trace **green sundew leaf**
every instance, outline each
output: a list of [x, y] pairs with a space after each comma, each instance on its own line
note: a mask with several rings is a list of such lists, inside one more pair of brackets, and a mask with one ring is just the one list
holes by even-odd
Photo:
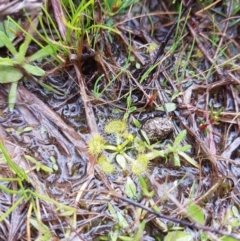
[[189, 214], [194, 221], [199, 224], [204, 225], [205, 219], [204, 214], [200, 206], [195, 204], [190, 204], [187, 208]]
[[176, 110], [176, 104], [174, 103], [165, 103], [164, 106], [162, 106], [158, 108], [156, 108], [156, 110], [165, 111], [166, 109], [167, 112], [171, 112], [175, 110]]
[[172, 240], [177, 241], [193, 241], [194, 239], [191, 234], [183, 231], [176, 231], [172, 232], [168, 232], [168, 233], [165, 237], [164, 241], [174, 241]]
[[145, 131], [144, 130], [140, 130], [141, 133], [148, 145], [150, 145], [150, 141]]
[[180, 167], [181, 166], [180, 161], [180, 159], [178, 153], [173, 153], [174, 160], [174, 164], [175, 166]]
[[182, 141], [183, 141], [186, 136], [186, 132], [187, 134], [186, 130], [184, 130], [180, 132], [176, 137], [174, 141], [174, 146], [177, 147], [178, 147], [181, 142]]
[[179, 150], [185, 152], [183, 151], [187, 151], [190, 150], [192, 146], [190, 145], [186, 145], [181, 147], [180, 146]]
[[17, 97], [17, 90], [18, 82], [13, 82], [11, 85], [8, 96], [8, 105], [9, 111], [13, 111], [16, 101]]
[[126, 220], [120, 212], [117, 212], [118, 223], [121, 227], [122, 228], [127, 228], [129, 226]]
[[16, 56], [18, 53], [16, 49], [7, 35], [0, 31], [0, 38], [1, 42], [5, 47], [6, 45], [6, 48], [10, 51], [13, 56]]
[[185, 153], [181, 151], [180, 151], [177, 153], [181, 156], [188, 162], [197, 168], [199, 168], [199, 166], [197, 162]]
[[23, 77], [22, 73], [15, 68], [16, 67], [10, 66], [6, 66], [0, 65], [0, 82], [1, 84], [17, 82], [18, 81]]
[[135, 184], [130, 177], [127, 177], [127, 180], [125, 188], [125, 192], [128, 197], [132, 199], [136, 199], [136, 186]]
[[48, 56], [50, 56], [54, 54], [56, 50], [54, 47], [55, 46], [48, 45], [46, 46], [35, 53], [29, 57], [27, 59], [28, 62], [38, 61]]
[[126, 160], [124, 156], [120, 154], [119, 153], [116, 157], [116, 161], [121, 167], [121, 168], [125, 170], [126, 168]]
[[22, 180], [26, 180], [28, 183], [28, 179], [26, 174], [24, 170], [20, 169], [11, 158], [7, 151], [7, 150], [3, 144], [2, 140], [1, 142], [0, 140], [0, 150], [1, 150], [4, 157], [8, 165], [15, 174]]
[[24, 64], [23, 67], [27, 72], [35, 76], [43, 76], [45, 75], [45, 71], [42, 69], [40, 67], [28, 64]]
[[[6, 21], [0, 22], [0, 32], [5, 32], [7, 37], [8, 37], [11, 42], [16, 38], [15, 32], [16, 34], [17, 30], [17, 26], [13, 23], [7, 20]], [[4, 46], [4, 45], [1, 40], [0, 38], [0, 48]]]
[[140, 139], [137, 137], [134, 139], [134, 146], [136, 150], [140, 153], [144, 153], [146, 149], [145, 142]]

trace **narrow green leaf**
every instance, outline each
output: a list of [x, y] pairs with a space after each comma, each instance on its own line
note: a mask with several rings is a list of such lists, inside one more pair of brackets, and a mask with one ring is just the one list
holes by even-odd
[[32, 39], [30, 35], [26, 34], [28, 35], [25, 35], [25, 37], [24, 42], [20, 45], [18, 54], [16, 56], [16, 60], [20, 65], [25, 59], [26, 52]]
[[27, 175], [26, 175], [25, 171], [19, 168], [11, 158], [7, 151], [7, 150], [3, 144], [2, 140], [1, 142], [0, 140], [0, 150], [1, 150], [4, 157], [8, 165], [11, 169], [21, 180], [25, 180], [28, 181]]
[[75, 210], [67, 210], [69, 211], [65, 211], [59, 214], [59, 216], [65, 217], [70, 216], [74, 214]]
[[197, 162], [185, 153], [181, 151], [180, 151], [177, 153], [181, 156], [188, 162], [197, 168], [199, 168], [199, 166]]
[[233, 237], [224, 236], [219, 240], [224, 241], [239, 241], [239, 239], [231, 238]]
[[130, 108], [132, 103], [132, 99], [130, 94], [127, 98], [127, 108]]
[[17, 97], [17, 90], [18, 82], [13, 82], [11, 85], [8, 96], [8, 107], [10, 111], [14, 111], [12, 110], [14, 109]]
[[[0, 22], [0, 31], [3, 32], [5, 31], [6, 35], [9, 39], [12, 42], [16, 37], [15, 33], [17, 32], [17, 28], [15, 24], [7, 20], [6, 20], [2, 22]], [[3, 42], [2, 42], [0, 38], [0, 48], [4, 46]]]
[[174, 146], [180, 146], [178, 145], [182, 142], [180, 141], [183, 141], [186, 136], [186, 132], [187, 134], [186, 130], [182, 130], [177, 136], [175, 139], [174, 144]]
[[17, 63], [13, 60], [9, 58], [0, 58], [0, 65], [7, 66], [15, 66], [13, 65]]
[[48, 45], [46, 46], [35, 53], [29, 57], [27, 59], [28, 62], [38, 61], [45, 57], [53, 55], [55, 52], [56, 51], [52, 45]]
[[53, 171], [53, 169], [49, 167], [48, 167], [45, 165], [40, 164], [40, 166], [39, 166], [41, 170], [42, 170], [48, 173], [52, 173]]
[[7, 35], [5, 34], [4, 33], [0, 31], [0, 38], [1, 42], [5, 47], [6, 45], [6, 48], [10, 51], [13, 56], [16, 56], [17, 55], [17, 51], [16, 49], [9, 38], [10, 37], [5, 36]]
[[130, 113], [136, 110], [138, 108], [135, 106], [131, 106], [128, 110], [129, 114]]
[[141, 124], [133, 115], [132, 118], [134, 125], [138, 128], [140, 128]]
[[116, 222], [117, 220], [117, 215], [115, 210], [110, 202], [108, 202], [108, 209], [110, 213], [114, 219]]
[[41, 235], [42, 236], [40, 236], [34, 241], [46, 241], [51, 240], [52, 235], [50, 229], [45, 225], [40, 221], [42, 220], [38, 220], [31, 218], [30, 217], [30, 222], [33, 227], [37, 230], [38, 230]]
[[135, 199], [136, 197], [136, 186], [135, 184], [130, 177], [127, 177], [127, 180], [125, 188], [125, 192], [128, 197], [132, 199]]
[[123, 241], [134, 241], [136, 240], [132, 238], [127, 236], [119, 236], [119, 239]]
[[181, 166], [180, 161], [180, 159], [178, 153], [173, 152], [175, 153], [173, 153], [174, 159], [174, 165], [178, 167], [180, 167]]
[[26, 126], [23, 130], [23, 132], [29, 132], [33, 130], [33, 127], [29, 126], [27, 128]]
[[141, 133], [148, 145], [150, 145], [150, 141], [145, 131], [144, 130], [140, 130]]
[[[0, 220], [0, 224], [3, 220], [7, 220], [6, 219], [14, 210], [16, 208], [20, 205], [23, 200], [24, 200], [25, 196], [21, 196], [18, 200], [14, 202], [12, 206], [9, 207], [5, 213], [1, 213]], [[27, 201], [26, 199], [25, 201]]]
[[186, 146], [179, 147], [179, 150], [185, 152], [183, 151], [187, 151], [190, 150], [192, 146], [190, 145], [184, 145]]
[[24, 64], [23, 67], [27, 72], [35, 76], [43, 76], [45, 75], [45, 71], [42, 69], [40, 67], [28, 64]]
[[36, 78], [35, 80], [36, 82], [45, 89], [45, 90], [50, 91], [59, 95], [64, 95], [62, 92], [58, 91], [49, 85], [46, 84], [41, 81], [38, 81]]
[[38, 164], [39, 163], [36, 159], [31, 156], [27, 155], [24, 155], [24, 156], [26, 159], [34, 164]]
[[120, 212], [117, 212], [118, 223], [121, 227], [122, 228], [127, 228], [129, 226], [126, 220]]

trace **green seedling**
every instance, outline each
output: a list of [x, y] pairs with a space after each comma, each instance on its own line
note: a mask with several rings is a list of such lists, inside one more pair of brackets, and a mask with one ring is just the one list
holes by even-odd
[[130, 114], [130, 113], [134, 112], [137, 108], [136, 106], [132, 106], [132, 103], [131, 90], [130, 91], [126, 101], [127, 107], [127, 109], [124, 115], [123, 119], [126, 120], [127, 120]]
[[142, 194], [142, 195], [146, 197], [151, 198], [154, 196], [154, 190], [150, 191], [148, 191], [148, 186], [145, 180], [142, 176], [138, 176], [139, 181], [141, 186]]
[[188, 162], [194, 166], [198, 168], [199, 167], [198, 163], [185, 153], [185, 151], [187, 151], [192, 148], [190, 147], [192, 146], [188, 145], [180, 146], [180, 143], [185, 139], [186, 135], [186, 130], [184, 130], [180, 132], [175, 139], [175, 140], [172, 146], [169, 144], [166, 145], [167, 149], [166, 148], [165, 154], [167, 157], [170, 153], [171, 154], [173, 155], [174, 163], [175, 166], [181, 166], [180, 161], [180, 156], [182, 157]]
[[0, 31], [0, 35], [1, 43], [8, 49], [12, 56], [12, 58], [6, 57], [0, 57], [0, 71], [1, 77], [0, 84], [10, 83], [11, 85], [9, 92], [8, 99], [9, 104], [8, 106], [10, 111], [12, 111], [14, 107], [16, 102], [17, 90], [18, 81], [25, 75], [43, 76], [45, 75], [45, 71], [39, 67], [35, 65], [30, 63], [38, 60], [53, 54], [53, 50], [51, 46], [47, 46], [37, 52], [29, 57], [26, 57], [26, 53], [28, 48], [31, 41], [31, 35], [26, 35], [24, 42], [20, 46], [18, 52], [11, 41], [11, 40], [4, 32]]

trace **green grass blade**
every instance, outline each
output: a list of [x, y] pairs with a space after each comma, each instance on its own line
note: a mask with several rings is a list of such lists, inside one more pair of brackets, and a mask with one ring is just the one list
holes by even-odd
[[13, 172], [22, 180], [24, 180], [28, 181], [28, 179], [26, 173], [25, 174], [24, 170], [20, 169], [11, 158], [7, 151], [7, 150], [4, 145], [2, 141], [0, 139], [0, 150], [1, 150], [4, 157], [8, 165]]
[[14, 111], [12, 110], [14, 109], [17, 97], [17, 90], [18, 82], [13, 82], [11, 85], [10, 90], [8, 96], [8, 107], [10, 111]]
[[18, 54], [16, 49], [9, 38], [4, 33], [0, 31], [0, 37], [2, 44], [5, 44], [3, 45], [7, 47], [6, 48], [10, 51], [13, 56], [16, 56]]

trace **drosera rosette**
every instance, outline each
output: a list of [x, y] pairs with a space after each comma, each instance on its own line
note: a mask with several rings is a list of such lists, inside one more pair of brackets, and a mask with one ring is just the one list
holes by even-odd
[[149, 164], [149, 160], [145, 154], [140, 154], [142, 155], [139, 155], [136, 159], [131, 162], [131, 171], [134, 175], [138, 176], [143, 174], [148, 170]]
[[98, 135], [94, 135], [90, 140], [88, 144], [88, 149], [89, 153], [93, 155], [93, 156], [97, 156], [102, 153], [102, 152], [104, 148], [105, 141], [103, 137], [101, 135], [97, 134]]
[[105, 133], [108, 134], [124, 134], [127, 130], [127, 124], [125, 120], [121, 120], [115, 119], [117, 120], [112, 120], [107, 123], [104, 128]]
[[107, 158], [106, 156], [102, 155], [97, 159], [97, 162], [100, 168], [104, 173], [108, 175], [112, 174], [115, 170], [114, 165], [111, 163], [110, 162]]

